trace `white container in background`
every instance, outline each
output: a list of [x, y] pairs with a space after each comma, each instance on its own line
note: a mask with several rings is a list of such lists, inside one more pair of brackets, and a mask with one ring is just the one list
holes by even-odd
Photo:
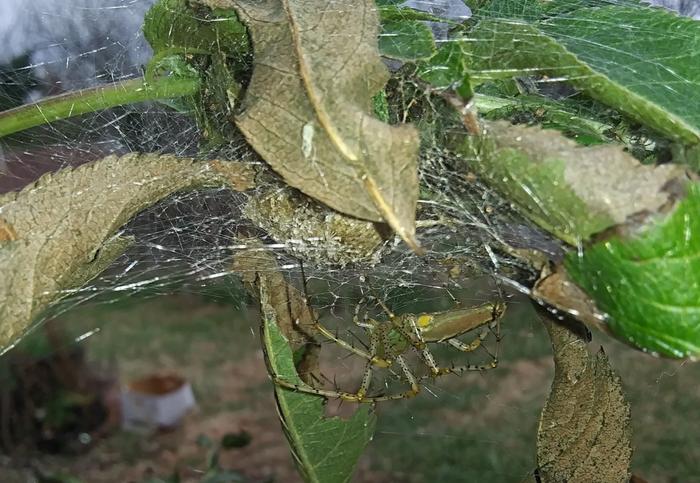
[[138, 429], [171, 428], [177, 426], [188, 410], [195, 406], [195, 401], [191, 385], [184, 378], [174, 375], [151, 375], [128, 383], [122, 389], [121, 394], [122, 416], [122, 424], [125, 429]]

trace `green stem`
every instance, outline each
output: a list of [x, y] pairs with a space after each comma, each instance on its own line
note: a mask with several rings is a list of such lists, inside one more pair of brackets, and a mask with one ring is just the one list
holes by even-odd
[[142, 78], [122, 82], [114, 83], [68, 93], [43, 99], [35, 103], [25, 105], [5, 111], [0, 113], [0, 138], [33, 127], [64, 119], [123, 105], [160, 99], [169, 99], [182, 97], [195, 94], [200, 89], [200, 81], [195, 78], [163, 78], [149, 84]]

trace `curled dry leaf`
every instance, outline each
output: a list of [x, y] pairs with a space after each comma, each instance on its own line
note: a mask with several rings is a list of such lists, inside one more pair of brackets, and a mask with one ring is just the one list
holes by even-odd
[[545, 304], [570, 315], [585, 323], [588, 327], [594, 327], [603, 332], [610, 334], [610, 330], [606, 323], [606, 315], [596, 308], [595, 303], [578, 285], [571, 281], [565, 269], [558, 264], [553, 270], [541, 276], [537, 281], [531, 291], [531, 297], [538, 302]]
[[589, 353], [584, 340], [572, 330], [554, 321], [544, 309], [538, 313], [550, 335], [554, 352], [555, 374], [550, 394], [541, 415], [537, 438], [537, 456], [539, 473], [542, 483], [585, 483], [599, 481], [609, 483], [627, 483], [630, 479], [631, 446], [630, 407], [624, 396], [620, 379], [615, 373], [602, 349], [595, 356]]
[[282, 333], [292, 346], [292, 350], [296, 351], [306, 344], [313, 340], [315, 316], [312, 310], [306, 302], [304, 294], [287, 282], [273, 253], [257, 239], [239, 239], [240, 244], [249, 248], [236, 251], [232, 265], [232, 270], [238, 274], [246, 285], [249, 292], [253, 297], [259, 297], [260, 291], [264, 290], [267, 295], [267, 302], [276, 312], [276, 322]]
[[643, 165], [618, 145], [580, 146], [557, 131], [516, 125], [500, 121], [483, 123], [485, 135], [478, 144], [467, 136], [461, 136], [458, 149], [474, 160], [471, 166], [493, 186], [514, 203], [522, 213], [547, 231], [574, 246], [610, 228], [627, 223], [638, 217], [660, 212], [670, 204], [686, 182], [685, 169], [681, 166], [669, 164], [657, 166]]
[[25, 331], [31, 323], [47, 306], [79, 288], [107, 268], [130, 244], [132, 240], [117, 235], [118, 229], [143, 209], [178, 191], [201, 187], [226, 185], [237, 190], [249, 189], [253, 185], [254, 169], [241, 163], [220, 161], [198, 161], [158, 155], [128, 155], [121, 157], [111, 156], [90, 164], [44, 176], [21, 191], [0, 196], [0, 347], [6, 347]]
[[415, 237], [415, 213], [418, 195], [417, 169], [419, 138], [417, 130], [407, 125], [391, 126], [372, 116], [372, 97], [383, 88], [390, 75], [379, 57], [377, 45], [378, 17], [375, 4], [370, 0], [327, 1], [309, 0], [201, 0], [212, 7], [234, 8], [251, 31], [254, 53], [254, 70], [243, 104], [244, 111], [236, 119], [237, 125], [257, 152], [292, 186], [343, 213], [370, 221], [386, 221], [415, 251], [421, 251]]

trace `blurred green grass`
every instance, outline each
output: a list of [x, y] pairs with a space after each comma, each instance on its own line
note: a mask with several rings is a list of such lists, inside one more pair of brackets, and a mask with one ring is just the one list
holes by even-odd
[[[549, 389], [553, 372], [548, 339], [526, 300], [517, 300], [509, 305], [509, 312], [504, 322], [499, 367], [493, 371], [443, 379], [438, 385], [430, 384], [419, 398], [381, 404], [378, 431], [363, 464], [384, 477], [384, 481], [427, 482], [527, 482], [535, 467], [535, 445], [538, 416]], [[204, 295], [178, 295], [153, 298], [126, 298], [113, 303], [82, 306], [61, 316], [66, 328], [74, 337], [98, 328], [99, 332], [83, 342], [89, 358], [97, 364], [117, 364], [122, 379], [137, 377], [156, 368], [170, 367], [181, 371], [192, 381], [202, 412], [213, 415], [242, 409], [243, 404], [216, 396], [220, 386], [218, 369], [227, 364], [235, 363], [259, 351], [258, 330], [255, 311], [236, 310], [233, 302], [241, 297], [215, 291]], [[595, 332], [591, 350], [602, 344], [619, 373], [632, 406], [635, 453], [633, 471], [651, 482], [700, 482], [700, 368], [697, 364], [655, 359]], [[239, 382], [255, 397], [269, 396], [269, 383], [259, 375]], [[360, 475], [356, 481], [373, 481]], [[273, 411], [268, 418], [277, 418]]]

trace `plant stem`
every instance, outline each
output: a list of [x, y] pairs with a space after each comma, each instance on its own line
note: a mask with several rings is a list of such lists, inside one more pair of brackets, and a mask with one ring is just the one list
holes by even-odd
[[119, 82], [71, 92], [43, 99], [37, 102], [0, 112], [0, 138], [36, 126], [117, 106], [160, 99], [169, 99], [182, 97], [195, 94], [200, 89], [200, 81], [195, 78], [164, 78], [151, 83], [146, 82], [142, 77], [124, 82]]

